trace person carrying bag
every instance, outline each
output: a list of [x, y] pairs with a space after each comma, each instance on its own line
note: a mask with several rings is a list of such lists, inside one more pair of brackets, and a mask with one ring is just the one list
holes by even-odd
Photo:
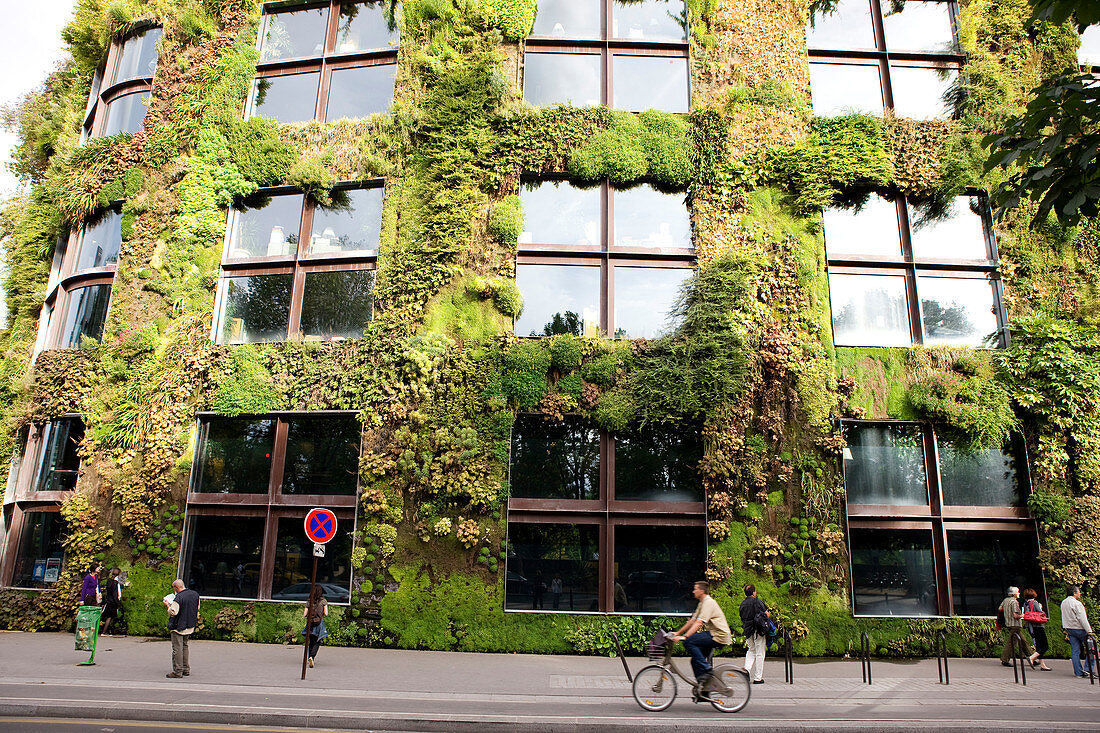
[[1022, 594], [1023, 602], [1022, 606], [1023, 612], [1022, 620], [1026, 626], [1035, 644], [1035, 649], [1038, 654], [1039, 670], [1044, 671], [1051, 671], [1050, 667], [1046, 665], [1044, 657], [1049, 648], [1049, 645], [1044, 625], [1048, 622], [1048, 617], [1044, 610], [1042, 605], [1037, 599], [1037, 592], [1031, 588], [1026, 588]]

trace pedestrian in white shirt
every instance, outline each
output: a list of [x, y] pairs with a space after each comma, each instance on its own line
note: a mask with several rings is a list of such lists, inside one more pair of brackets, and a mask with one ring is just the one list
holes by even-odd
[[[1080, 660], [1082, 649], [1086, 648], [1087, 635], [1093, 632], [1084, 605], [1080, 602], [1081, 590], [1076, 586], [1070, 586], [1066, 589], [1069, 594], [1061, 604], [1062, 625], [1071, 648], [1071, 658], [1074, 675], [1079, 678], [1090, 676], [1084, 673]], [[1090, 673], [1092, 668], [1092, 660], [1088, 659]]]

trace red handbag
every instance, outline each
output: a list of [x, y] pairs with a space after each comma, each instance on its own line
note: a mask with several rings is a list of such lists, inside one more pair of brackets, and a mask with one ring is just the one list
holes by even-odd
[[1048, 622], [1048, 617], [1045, 612], [1032, 610], [1034, 601], [1029, 601], [1028, 606], [1028, 610], [1024, 611], [1022, 618], [1023, 621], [1035, 624], [1044, 624]]

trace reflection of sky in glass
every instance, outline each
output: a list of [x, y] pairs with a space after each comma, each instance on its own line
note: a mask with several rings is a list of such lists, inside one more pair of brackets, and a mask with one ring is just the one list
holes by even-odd
[[1100, 25], [1092, 25], [1087, 28], [1081, 36], [1081, 45], [1078, 51], [1078, 60], [1081, 65], [1100, 66]]
[[314, 212], [309, 254], [315, 255], [338, 252], [377, 252], [380, 233], [383, 197], [383, 188], [375, 188], [343, 190], [334, 193], [332, 208], [318, 206]]
[[835, 344], [851, 346], [911, 346], [904, 275], [890, 275], [832, 274], [829, 278]]
[[844, 437], [848, 444], [844, 465], [847, 500], [849, 504], [896, 505], [916, 506], [928, 504], [928, 498], [921, 428], [914, 425], [889, 424], [881, 426], [845, 425]]
[[956, 448], [952, 442], [938, 437], [937, 439], [943, 500], [946, 505], [1011, 507], [1020, 505], [1020, 493], [1013, 456], [998, 448], [990, 448], [967, 453]]
[[111, 284], [104, 284], [78, 288], [69, 293], [65, 320], [59, 345], [62, 348], [80, 348], [83, 335], [98, 340], [102, 332], [111, 292]]
[[308, 121], [314, 118], [320, 72], [307, 73], [257, 79], [254, 86], [254, 103], [251, 116], [268, 118], [280, 123]]
[[396, 31], [391, 31], [383, 14], [383, 4], [379, 2], [345, 4], [340, 6], [335, 45], [335, 53], [352, 53], [360, 50], [382, 48], [397, 45], [398, 35]]
[[887, 51], [920, 52], [951, 52], [955, 50], [954, 38], [950, 16], [950, 4], [946, 2], [930, 2], [914, 0], [907, 0], [901, 13], [892, 13], [890, 0], [881, 0]]
[[684, 22], [685, 6], [683, 0], [632, 0], [628, 2], [615, 1], [612, 8], [612, 24], [611, 37], [635, 40], [685, 42], [686, 38]]
[[533, 106], [542, 107], [565, 104], [577, 107], [599, 105], [601, 101], [601, 56], [593, 54], [553, 54], [527, 53], [525, 57], [524, 82], [524, 99]]
[[982, 216], [973, 209], [981, 206], [981, 200], [976, 197], [958, 196], [952, 202], [949, 218], [945, 220], [922, 220], [920, 208], [909, 204], [909, 214], [911, 226], [913, 257], [919, 259], [989, 259]]
[[262, 207], [235, 212], [227, 259], [273, 256], [288, 256], [295, 253], [299, 235], [303, 198], [301, 194], [272, 196]]
[[883, 116], [883, 104], [878, 65], [865, 65], [809, 63], [812, 107], [815, 115], [825, 117], [837, 116], [853, 112], [860, 112], [875, 116]]
[[524, 218], [524, 229], [519, 238], [521, 244], [599, 245], [602, 241], [600, 229], [600, 208], [601, 192], [598, 187], [582, 189], [565, 182], [554, 182], [546, 181], [534, 187], [524, 186], [520, 192]]
[[292, 274], [278, 274], [225, 278], [222, 324], [219, 343], [252, 343], [286, 340], [289, 315]]
[[891, 75], [895, 115], [900, 118], [917, 119], [933, 119], [950, 117], [951, 111], [945, 100], [945, 96], [957, 77], [957, 70], [952, 69], [945, 71], [924, 67], [910, 67], [891, 65]]
[[619, 246], [668, 248], [673, 247], [686, 248], [691, 246], [691, 228], [684, 193], [665, 193], [657, 190], [648, 185], [641, 185], [634, 188], [614, 191], [615, 244]]
[[567, 314], [576, 314], [578, 335], [597, 335], [599, 330], [600, 270], [599, 266], [577, 266], [521, 264], [517, 266], [516, 281], [523, 299], [523, 308], [515, 324], [515, 334], [522, 336], [543, 336], [546, 328], [551, 328], [556, 315], [570, 322]]
[[326, 123], [343, 118], [359, 118], [387, 111], [392, 103], [396, 64], [382, 64], [363, 67], [332, 70], [331, 74], [325, 118]]
[[310, 9], [266, 15], [264, 21], [260, 51], [260, 61], [269, 61], [319, 55], [323, 52], [327, 21], [327, 6], [322, 8]]
[[841, 50], [850, 49], [874, 49], [876, 45], [868, 0], [840, 0], [836, 12], [826, 15], [820, 15], [815, 18], [813, 24], [807, 26], [807, 40], [809, 48]]
[[601, 38], [601, 0], [539, 0], [532, 36], [547, 36], [559, 38]]
[[637, 112], [653, 109], [674, 113], [688, 113], [688, 67], [686, 58], [668, 57], [614, 55], [613, 60], [613, 108]]
[[830, 257], [841, 255], [873, 255], [885, 257], [900, 257], [901, 253], [897, 208], [894, 202], [872, 193], [860, 210], [849, 208], [825, 209], [823, 213], [826, 246]]
[[921, 306], [925, 345], [942, 345], [979, 347], [987, 345], [987, 339], [998, 331], [997, 317], [993, 311], [994, 299], [991, 283], [985, 279], [951, 278], [917, 276], [917, 291]]
[[616, 338], [655, 338], [666, 334], [677, 325], [669, 314], [678, 297], [681, 285], [692, 276], [693, 270], [686, 268], [652, 268], [619, 266], [614, 268], [614, 321]]
[[75, 271], [115, 264], [117, 259], [121, 243], [121, 213], [114, 210], [109, 210], [93, 223], [86, 226], [81, 239], [80, 252], [76, 266]]
[[153, 76], [158, 59], [156, 44], [163, 32], [161, 28], [152, 28], [140, 34], [127, 39], [123, 44], [112, 83], [116, 84], [127, 80]]
[[143, 103], [143, 92], [134, 92], [117, 98], [110, 102], [107, 109], [107, 119], [102, 136], [110, 136], [121, 133], [136, 133], [142, 129], [144, 120], [148, 107]]

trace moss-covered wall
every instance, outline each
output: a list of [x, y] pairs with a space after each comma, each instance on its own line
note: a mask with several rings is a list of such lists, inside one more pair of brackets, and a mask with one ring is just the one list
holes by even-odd
[[[1031, 506], [1043, 530], [1043, 558], [1051, 585], [1083, 581], [1095, 594], [1100, 554], [1087, 530], [1099, 520], [1100, 451], [1096, 319], [1097, 228], [1031, 227], [1025, 212], [1008, 216], [997, 228], [1008, 307], [1017, 331], [1005, 354], [915, 349], [833, 349], [820, 207], [869, 189], [940, 198], [997, 182], [982, 172], [978, 139], [1020, 104], [1031, 84], [1066, 61], [1073, 48], [1063, 28], [1023, 29], [1024, 0], [964, 2], [960, 24], [970, 95], [957, 120], [922, 122], [862, 117], [814, 118], [807, 103], [806, 0], [689, 0], [693, 110], [688, 116], [562, 107], [534, 111], [519, 99], [519, 45], [537, 12], [535, 0], [408, 0], [390, 5], [401, 36], [393, 111], [364, 120], [284, 125], [239, 118], [256, 67], [257, 0], [82, 0], [65, 36], [73, 59], [18, 111], [24, 141], [16, 167], [31, 185], [3, 209], [10, 325], [0, 336], [0, 466], [7, 466], [22, 426], [73, 411], [87, 415], [82, 476], [62, 510], [69, 527], [66, 568], [53, 592], [0, 592], [0, 626], [63, 629], [70, 623], [82, 568], [94, 557], [132, 569], [124, 612], [130, 633], [163, 633], [159, 599], [175, 572], [197, 410], [229, 415], [317, 409], [358, 410], [364, 426], [352, 601], [330, 624], [330, 643], [487, 651], [608, 652], [612, 628], [637, 649], [660, 619], [503, 613], [507, 440], [517, 410], [578, 414], [611, 431], [654, 420], [702, 425], [710, 550], [707, 574], [731, 614], [743, 582], [754, 581], [794, 634], [798, 654], [844, 654], [866, 629], [884, 654], [922, 654], [943, 621], [853, 620], [848, 595], [838, 417], [931, 419], [980, 445], [991, 445], [1019, 426], [1031, 444], [1036, 480]], [[516, 193], [523, 172], [566, 174], [579, 182], [650, 183], [689, 190], [699, 273], [684, 293], [682, 326], [669, 337], [643, 343], [572, 337], [517, 342], [509, 323], [522, 306], [513, 274], [523, 214]], [[209, 339], [226, 215], [231, 204], [262, 186], [292, 184], [324, 202], [335, 182], [386, 178], [374, 319], [361, 340], [223, 347]], [[30, 357], [56, 236], [116, 197], [125, 199], [124, 240], [102, 343]], [[141, 132], [77, 144], [90, 81], [110, 42], [141, 19], [165, 26], [147, 119]], [[302, 619], [294, 605], [207, 601], [203, 607], [203, 635], [270, 642], [293, 641]], [[997, 641], [989, 621], [949, 620], [953, 652], [984, 655]]]

